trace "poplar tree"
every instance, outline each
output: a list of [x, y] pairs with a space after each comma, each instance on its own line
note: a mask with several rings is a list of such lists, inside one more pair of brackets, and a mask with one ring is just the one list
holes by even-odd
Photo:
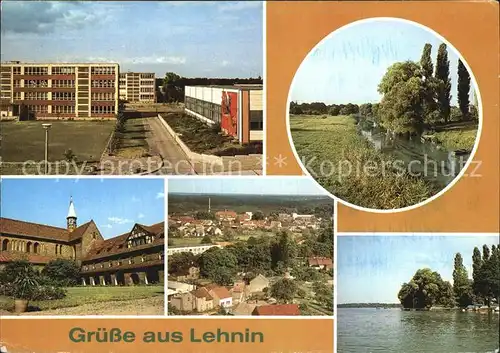
[[435, 77], [438, 81], [437, 86], [437, 98], [438, 108], [441, 116], [445, 123], [448, 122], [450, 114], [451, 88], [451, 83], [448, 54], [446, 44], [442, 43], [438, 49], [435, 72]]
[[458, 86], [457, 93], [458, 103], [460, 110], [462, 114], [462, 120], [467, 120], [469, 117], [469, 106], [470, 80], [470, 76], [468, 71], [461, 60], [459, 58], [458, 65]]
[[434, 66], [431, 58], [432, 44], [426, 43], [424, 47], [420, 61], [421, 71], [422, 69], [423, 85], [423, 112], [427, 119], [424, 118], [424, 121], [433, 122], [428, 120], [432, 112], [436, 109], [434, 98], [435, 86], [434, 88], [433, 72]]

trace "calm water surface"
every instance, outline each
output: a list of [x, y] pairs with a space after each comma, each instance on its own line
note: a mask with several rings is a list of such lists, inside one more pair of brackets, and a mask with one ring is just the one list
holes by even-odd
[[500, 339], [499, 332], [499, 313], [481, 314], [471, 312], [441, 311], [422, 312], [418, 311], [403, 311], [399, 309], [371, 309], [367, 308], [357, 309], [339, 308], [336, 313], [337, 335], [337, 353], [480, 353], [493, 352], [498, 348]]

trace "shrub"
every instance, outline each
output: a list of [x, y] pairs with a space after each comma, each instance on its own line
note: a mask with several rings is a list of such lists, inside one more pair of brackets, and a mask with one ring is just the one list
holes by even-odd
[[38, 286], [34, 291], [33, 295], [32, 296], [32, 300], [54, 300], [61, 299], [65, 297], [67, 292], [62, 288], [61, 287], [53, 286]]
[[70, 260], [62, 259], [58, 259], [51, 261], [46, 265], [42, 271], [42, 275], [44, 275], [49, 280], [48, 283], [63, 286], [71, 286], [77, 284], [80, 274], [80, 268], [76, 262]]

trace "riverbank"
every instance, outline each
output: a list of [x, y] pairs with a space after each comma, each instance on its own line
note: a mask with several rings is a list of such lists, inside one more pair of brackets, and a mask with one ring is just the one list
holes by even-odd
[[290, 129], [295, 148], [300, 159], [314, 178], [325, 188], [339, 198], [359, 206], [376, 209], [390, 209], [401, 208], [416, 204], [427, 199], [439, 191], [435, 186], [422, 178], [410, 176], [406, 169], [389, 156], [375, 149], [371, 143], [359, 135], [354, 118], [347, 116], [321, 116], [291, 115], [290, 120]]

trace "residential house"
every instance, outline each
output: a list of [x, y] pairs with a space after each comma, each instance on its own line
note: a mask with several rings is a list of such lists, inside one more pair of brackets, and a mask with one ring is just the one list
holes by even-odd
[[241, 281], [234, 284], [233, 288], [231, 288], [230, 293], [232, 294], [232, 298], [233, 304], [237, 304], [245, 301], [246, 297], [246, 285], [244, 281]]
[[220, 306], [224, 308], [228, 308], [232, 307], [232, 296], [231, 294], [226, 287], [218, 286], [209, 286], [207, 287], [209, 295], [213, 298], [214, 304], [214, 306]]
[[200, 269], [198, 267], [192, 266], [180, 273], [176, 274], [177, 280], [180, 281], [194, 280], [199, 278]]
[[180, 293], [173, 296], [170, 300], [169, 304], [178, 310], [184, 312], [191, 312], [195, 310], [196, 308], [196, 302], [195, 298], [191, 292], [187, 292], [183, 293]]
[[210, 294], [207, 288], [203, 287], [201, 287], [191, 292], [191, 293], [195, 299], [195, 307], [198, 312], [203, 312], [211, 310], [213, 310], [215, 306], [214, 303], [214, 299]]
[[221, 222], [232, 222], [236, 220], [238, 216], [236, 212], [232, 211], [224, 210], [226, 211], [217, 211], [215, 215], [217, 220]]
[[266, 305], [258, 306], [253, 310], [252, 315], [255, 316], [300, 316], [300, 309], [298, 304], [276, 304], [274, 305]]
[[320, 269], [329, 269], [333, 268], [333, 261], [331, 258], [323, 257], [309, 257], [308, 261], [309, 267], [312, 267], [319, 270]]
[[256, 304], [247, 303], [243, 302], [239, 302], [233, 309], [231, 313], [235, 316], [251, 316], [254, 310], [257, 306]]
[[250, 281], [248, 286], [247, 287], [247, 291], [250, 293], [256, 293], [263, 292], [265, 288], [269, 288], [270, 282], [266, 277], [260, 274]]

